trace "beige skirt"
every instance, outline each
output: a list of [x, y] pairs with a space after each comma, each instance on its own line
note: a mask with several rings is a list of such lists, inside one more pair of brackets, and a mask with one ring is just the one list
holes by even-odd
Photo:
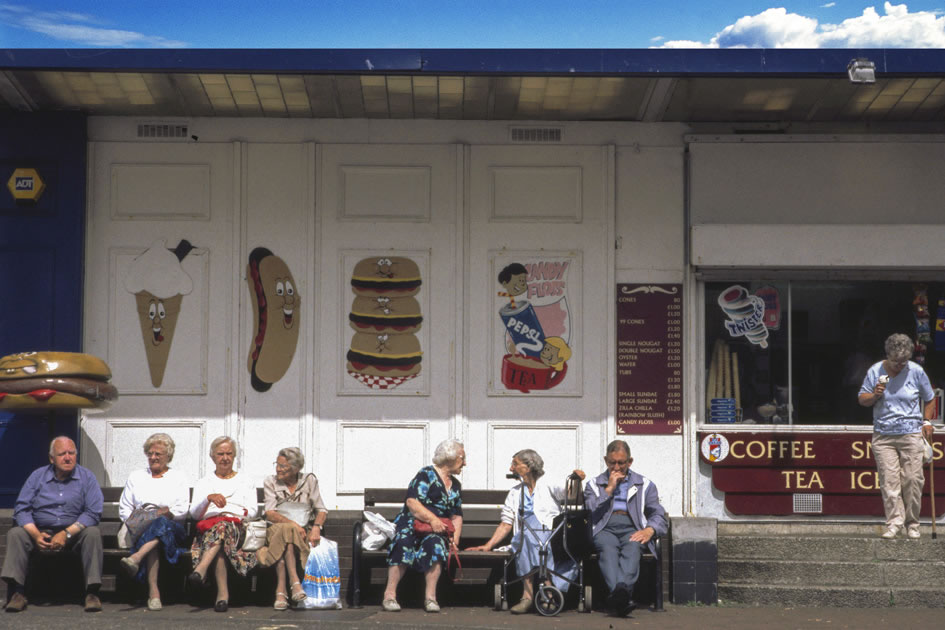
[[272, 566], [282, 558], [288, 545], [293, 545], [298, 549], [300, 558], [306, 558], [309, 551], [309, 545], [306, 536], [302, 535], [297, 525], [293, 523], [271, 523], [267, 529], [267, 545], [256, 552], [261, 566]]

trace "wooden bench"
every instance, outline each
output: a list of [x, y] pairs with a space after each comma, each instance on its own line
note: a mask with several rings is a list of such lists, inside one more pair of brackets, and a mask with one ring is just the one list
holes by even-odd
[[[479, 545], [489, 540], [500, 520], [502, 507], [508, 494], [506, 490], [464, 490], [462, 491], [463, 525], [461, 545], [465, 547]], [[489, 604], [499, 609], [502, 599], [500, 591], [505, 565], [512, 555], [508, 552], [485, 552], [459, 551], [459, 558], [463, 567], [461, 579], [457, 580], [455, 570], [451, 572], [454, 584], [461, 585], [479, 584], [493, 587]], [[368, 551], [362, 549], [363, 519], [353, 525], [351, 584], [349, 590], [352, 608], [362, 607], [362, 588], [367, 584], [386, 584], [387, 568], [386, 562], [387, 550]], [[376, 512], [392, 522], [403, 506], [406, 488], [366, 488], [364, 492], [364, 509]], [[655, 595], [654, 610], [663, 611], [661, 541], [656, 538], [656, 555], [645, 552], [642, 561], [655, 563]], [[578, 594], [578, 608], [590, 613], [592, 606], [590, 587], [585, 585]], [[596, 555], [589, 559], [596, 562]]]

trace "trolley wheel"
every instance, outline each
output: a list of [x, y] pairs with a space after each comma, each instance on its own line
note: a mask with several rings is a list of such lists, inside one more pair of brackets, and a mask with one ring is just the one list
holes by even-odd
[[502, 585], [497, 583], [494, 587], [494, 608], [497, 612], [508, 608], [508, 603], [502, 597]]
[[539, 588], [536, 599], [536, 608], [539, 613], [544, 616], [555, 616], [561, 611], [564, 605], [564, 596], [558, 588], [548, 585], [544, 585]]
[[592, 586], [584, 586], [584, 608], [583, 612], [591, 613], [593, 609]]

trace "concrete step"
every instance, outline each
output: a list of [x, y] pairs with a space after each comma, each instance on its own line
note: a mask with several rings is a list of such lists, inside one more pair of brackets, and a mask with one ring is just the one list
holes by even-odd
[[902, 538], [887, 540], [877, 537], [865, 537], [853, 535], [815, 536], [726, 535], [718, 537], [718, 551], [719, 559], [819, 560], [840, 562], [859, 561], [945, 561], [945, 539], [941, 538], [934, 540], [927, 536], [914, 540]]
[[806, 560], [721, 559], [718, 565], [718, 577], [720, 585], [752, 584], [766, 585], [821, 586], [854, 586], [925, 587], [931, 585], [945, 585], [945, 561], [909, 562], [846, 562]]
[[845, 607], [872, 608], [893, 607], [916, 608], [940, 608], [945, 606], [945, 589], [932, 587], [916, 588], [895, 588], [880, 586], [867, 587], [762, 585], [736, 584], [720, 584], [718, 590], [720, 603], [755, 605], [762, 606]]

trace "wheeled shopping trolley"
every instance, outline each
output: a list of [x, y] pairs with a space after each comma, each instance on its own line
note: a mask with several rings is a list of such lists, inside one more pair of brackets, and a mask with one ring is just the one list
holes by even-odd
[[[518, 519], [519, 529], [524, 539], [526, 531], [532, 533], [538, 541], [539, 564], [527, 574], [510, 579], [510, 567], [514, 565], [522, 549], [513, 549], [512, 555], [504, 562], [502, 582], [495, 585], [494, 604], [496, 610], [508, 610], [508, 585], [529, 579], [537, 573], [537, 583], [534, 599], [536, 609], [542, 616], [556, 616], [564, 607], [564, 593], [550, 582], [553, 575], [579, 588], [578, 612], [592, 612], [592, 587], [584, 585], [583, 562], [590, 552], [589, 514], [585, 506], [580, 478], [573, 474], [566, 479], [563, 512], [557, 517], [551, 530], [543, 529], [537, 530], [528, 523], [524, 515], [524, 484], [522, 488], [523, 496], [519, 503]], [[549, 568], [548, 559], [555, 556], [568, 558], [576, 564], [577, 572], [574, 580]]]

